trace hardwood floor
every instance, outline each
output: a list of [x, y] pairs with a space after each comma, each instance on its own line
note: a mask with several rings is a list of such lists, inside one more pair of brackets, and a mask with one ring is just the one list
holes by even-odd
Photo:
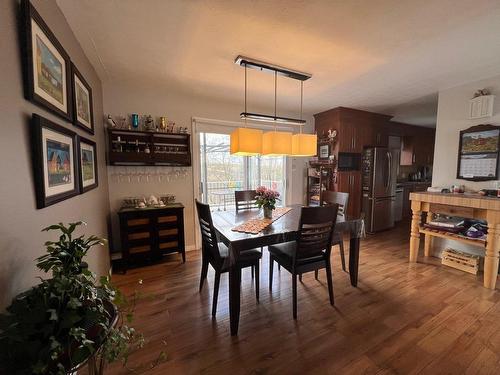
[[[495, 374], [500, 366], [500, 293], [483, 288], [481, 278], [442, 266], [436, 258], [420, 258], [417, 264], [408, 264], [409, 225], [400, 225], [397, 229], [377, 234], [362, 241], [360, 255], [359, 288], [350, 286], [348, 274], [342, 271], [339, 253], [336, 249], [332, 250], [334, 279], [335, 308], [330, 306], [325, 274], [320, 272], [319, 282], [314, 279], [314, 273], [306, 274], [298, 287], [298, 321], [292, 319], [291, 276], [286, 270], [275, 271], [272, 294], [268, 289], [268, 254], [265, 249], [262, 265], [260, 303], [256, 302], [250, 270], [244, 270], [242, 280], [242, 303], [239, 336], [231, 337], [229, 332], [228, 281], [226, 274], [222, 276], [216, 320], [211, 319], [211, 298], [213, 290], [213, 270], [209, 271], [208, 283], [200, 294], [198, 288], [201, 263], [198, 252], [188, 252], [186, 265], [175, 255], [163, 264], [131, 270], [125, 275], [113, 275], [114, 282], [127, 294], [137, 289], [158, 297], [139, 301], [134, 326], [145, 335], [147, 341], [144, 347], [131, 355], [129, 362], [132, 367], [153, 359], [164, 349], [168, 359], [147, 373], [158, 374], [305, 374]], [[109, 374], [127, 373], [118, 363], [109, 368]]]

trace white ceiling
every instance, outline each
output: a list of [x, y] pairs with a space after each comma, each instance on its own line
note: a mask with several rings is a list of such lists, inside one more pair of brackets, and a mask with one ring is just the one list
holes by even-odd
[[[212, 0], [57, 0], [59, 5], [102, 80], [107, 84], [120, 80], [164, 85], [167, 90], [184, 90], [197, 95], [210, 96], [223, 100], [243, 102], [243, 69], [232, 63], [239, 54], [310, 73], [314, 76], [304, 84], [304, 111], [310, 115], [340, 105], [395, 115], [397, 120], [423, 125], [434, 125], [436, 116], [438, 91], [464, 83], [500, 74], [500, 0], [323, 0]], [[249, 111], [254, 104], [273, 103], [273, 76], [249, 70]], [[278, 108], [297, 110], [299, 103], [299, 87], [298, 82], [280, 77], [278, 84]]]

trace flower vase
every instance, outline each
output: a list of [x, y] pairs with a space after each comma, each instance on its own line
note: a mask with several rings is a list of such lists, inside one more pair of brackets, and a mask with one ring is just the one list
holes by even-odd
[[271, 219], [272, 219], [272, 211], [273, 211], [272, 209], [268, 207], [264, 207], [263, 210], [264, 208], [264, 218]]

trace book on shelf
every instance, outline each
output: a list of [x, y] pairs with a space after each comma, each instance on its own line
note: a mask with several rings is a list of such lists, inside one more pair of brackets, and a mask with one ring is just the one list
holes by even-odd
[[428, 225], [436, 227], [449, 228], [454, 228], [463, 227], [465, 223], [463, 218], [455, 217], [437, 217], [427, 222]]

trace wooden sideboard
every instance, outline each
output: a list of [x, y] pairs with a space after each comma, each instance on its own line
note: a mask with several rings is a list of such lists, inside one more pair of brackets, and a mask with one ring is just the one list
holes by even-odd
[[118, 213], [120, 224], [120, 233], [122, 252], [122, 260], [126, 268], [135, 261], [150, 260], [158, 259], [163, 255], [171, 253], [181, 253], [183, 262], [185, 262], [185, 245], [183, 212], [184, 206], [179, 203], [174, 203], [161, 208], [149, 208], [139, 209], [129, 208], [121, 209]]
[[[479, 195], [465, 194], [451, 194], [420, 192], [414, 192], [410, 194], [412, 213], [409, 262], [417, 262], [421, 234], [425, 234], [424, 255], [429, 257], [432, 244], [432, 237], [435, 236], [453, 240], [457, 240], [473, 245], [485, 246], [484, 277], [483, 283], [486, 288], [495, 289], [497, 279], [499, 263], [500, 239], [500, 199], [485, 197]], [[482, 242], [465, 238], [458, 238], [445, 232], [434, 233], [427, 230], [421, 226], [423, 212], [430, 213], [441, 213], [446, 215], [486, 220], [488, 225], [488, 232], [486, 241]]]

